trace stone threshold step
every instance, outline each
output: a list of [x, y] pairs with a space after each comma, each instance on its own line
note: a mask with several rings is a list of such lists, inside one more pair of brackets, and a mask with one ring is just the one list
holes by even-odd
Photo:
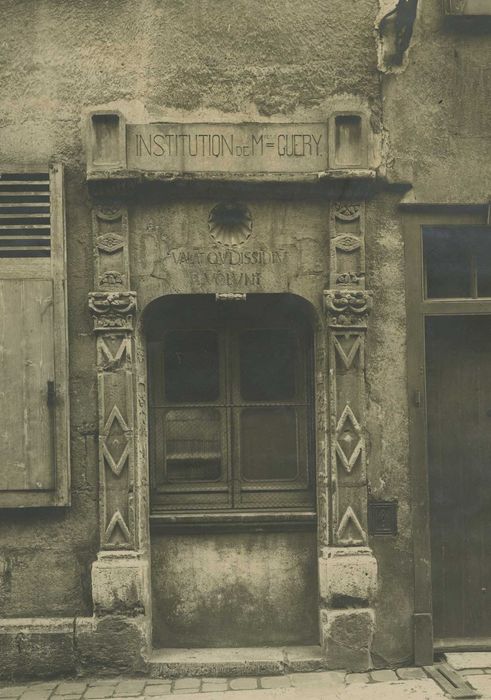
[[291, 646], [287, 647], [206, 648], [196, 648], [188, 649], [176, 648], [154, 649], [147, 658], [148, 673], [154, 678], [205, 677], [218, 677], [280, 675], [292, 672], [309, 672], [326, 669], [326, 664], [320, 646]]

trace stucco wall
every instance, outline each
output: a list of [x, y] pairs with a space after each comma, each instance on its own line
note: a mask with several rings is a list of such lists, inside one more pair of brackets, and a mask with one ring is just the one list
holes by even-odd
[[377, 621], [373, 652], [377, 663], [411, 660], [412, 651], [413, 564], [411, 524], [410, 478], [408, 466], [408, 433], [406, 367], [406, 318], [404, 280], [404, 252], [401, 221], [398, 209], [399, 196], [387, 195], [374, 199], [367, 208], [366, 252], [367, 256], [367, 285], [374, 293], [374, 306], [367, 336], [367, 428], [370, 446], [368, 472], [370, 493], [373, 499], [398, 500], [398, 535], [371, 537], [370, 544], [378, 561], [379, 587], [376, 609]]
[[152, 538], [152, 586], [154, 599], [153, 620], [153, 639], [156, 647], [213, 647], [318, 644], [317, 550], [315, 532], [278, 532], [272, 533], [196, 534], [192, 535], [155, 534]]
[[402, 69], [385, 75], [382, 82], [384, 99], [384, 126], [387, 131], [391, 154], [394, 160], [389, 172], [393, 178], [412, 182], [414, 188], [406, 197], [407, 201], [438, 203], [486, 203], [489, 197], [491, 116], [488, 106], [491, 98], [491, 51], [489, 18], [444, 18], [441, 2], [420, 2], [412, 38]]
[[[444, 24], [439, 3], [421, 2], [406, 60], [396, 71], [377, 72], [376, 16], [382, 3], [371, 0], [233, 0], [167, 0], [66, 2], [61, 0], [3, 0], [0, 33], [0, 160], [6, 164], [59, 159], [66, 165], [66, 180], [72, 465], [72, 506], [66, 509], [0, 513], [0, 616], [91, 614], [89, 566], [98, 551], [95, 346], [86, 305], [92, 282], [90, 203], [84, 179], [84, 113], [97, 106], [118, 108], [132, 121], [190, 118], [233, 120], [271, 117], [291, 121], [324, 119], [328, 110], [348, 104], [364, 105], [370, 112], [370, 123], [387, 157], [389, 177], [414, 184], [407, 200], [434, 202], [483, 202], [488, 198], [489, 153], [485, 146], [491, 127], [485, 101], [489, 101], [489, 36], [474, 25]], [[399, 499], [399, 534], [394, 538], [371, 538], [381, 574], [374, 651], [381, 665], [411, 658], [412, 579], [405, 370], [404, 254], [397, 194], [376, 197], [367, 207], [367, 286], [374, 291], [374, 309], [367, 338], [368, 426], [370, 437], [369, 483], [374, 497]], [[317, 248], [306, 256], [312, 261], [323, 252]], [[323, 217], [322, 208], [316, 204], [316, 219]], [[140, 261], [145, 256], [141, 250], [133, 256]], [[381, 85], [384, 97], [382, 130]], [[147, 229], [144, 236], [160, 235]], [[133, 220], [131, 235], [137, 234]]]
[[156, 111], [174, 119], [192, 109], [212, 118], [221, 110], [231, 117], [282, 115], [284, 119], [319, 118], [331, 95], [351, 95], [373, 107], [374, 123], [378, 129], [378, 81], [372, 28], [377, 8], [372, 0], [287, 2], [244, 0], [228, 3], [220, 1], [153, 0], [70, 3], [59, 0], [6, 0], [2, 4], [0, 83], [0, 161], [6, 164], [62, 160], [66, 167], [67, 234], [70, 361], [72, 507], [60, 510], [1, 513], [0, 550], [0, 616], [89, 614], [91, 606], [89, 568], [97, 550], [97, 486], [95, 348], [85, 301], [92, 286], [92, 262], [89, 202], [83, 175], [83, 109], [116, 103], [128, 117]]

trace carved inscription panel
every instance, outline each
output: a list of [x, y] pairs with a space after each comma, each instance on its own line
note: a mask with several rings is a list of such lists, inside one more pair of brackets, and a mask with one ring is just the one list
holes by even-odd
[[326, 170], [328, 153], [327, 123], [281, 124], [158, 124], [127, 125], [127, 161], [128, 169], [171, 172], [266, 173], [312, 173]]
[[134, 213], [134, 225], [139, 234], [130, 238], [134, 249], [134, 268], [144, 303], [163, 294], [196, 293], [220, 294], [278, 292], [294, 292], [319, 303], [328, 273], [328, 220], [326, 203], [252, 202], [247, 203], [202, 201], [192, 203], [176, 201], [157, 206], [140, 206]]

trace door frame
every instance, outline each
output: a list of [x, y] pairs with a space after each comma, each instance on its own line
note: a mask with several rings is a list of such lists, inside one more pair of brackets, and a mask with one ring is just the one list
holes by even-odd
[[491, 314], [491, 299], [433, 300], [424, 298], [424, 277], [422, 239], [422, 226], [438, 225], [451, 227], [465, 225], [480, 226], [491, 229], [486, 219], [486, 208], [482, 206], [468, 207], [459, 206], [443, 207], [416, 207], [405, 212], [404, 221], [407, 330], [407, 375], [409, 430], [409, 465], [411, 486], [414, 584], [413, 638], [414, 650], [415, 665], [432, 665], [434, 652], [441, 649], [438, 640], [434, 641], [432, 611], [431, 546], [427, 442], [425, 338], [425, 320], [427, 316]]

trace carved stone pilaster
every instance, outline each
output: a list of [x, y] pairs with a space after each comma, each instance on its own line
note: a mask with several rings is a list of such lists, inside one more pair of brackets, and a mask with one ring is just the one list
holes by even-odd
[[342, 546], [362, 546], [367, 544], [367, 488], [365, 422], [365, 336], [372, 297], [365, 291], [348, 291], [326, 290], [325, 295], [325, 310], [327, 314], [330, 367], [330, 413], [332, 516], [332, 544]]
[[99, 423], [99, 484], [100, 552], [92, 570], [92, 587], [95, 615], [105, 615], [113, 612], [137, 615], [145, 610], [145, 564], [139, 553], [138, 503], [139, 485], [136, 473], [135, 339], [134, 334], [134, 319], [136, 312], [136, 293], [129, 290], [128, 217], [124, 207], [109, 203], [95, 208], [92, 215], [94, 236], [95, 290], [89, 294], [88, 305], [93, 318], [96, 340]]
[[330, 226], [330, 274], [329, 285], [330, 289], [365, 289], [365, 248], [364, 237], [365, 215], [365, 204], [361, 202], [354, 202], [343, 201], [333, 203], [331, 207]]
[[95, 331], [111, 332], [118, 331], [133, 331], [133, 319], [136, 309], [136, 293], [131, 291], [119, 291], [117, 292], [93, 292], [89, 294], [89, 307], [93, 315]]
[[324, 291], [324, 306], [327, 318], [330, 374], [330, 436], [331, 440], [332, 544], [339, 546], [362, 546], [367, 544], [367, 493], [365, 415], [365, 337], [372, 305], [372, 294], [365, 289], [365, 274], [364, 203], [343, 202], [333, 203], [331, 210], [331, 241], [330, 288]]
[[352, 328], [363, 330], [367, 328], [368, 319], [372, 306], [372, 296], [371, 292], [360, 289], [335, 289], [333, 290], [324, 290], [324, 302], [325, 310], [328, 316], [328, 326], [343, 329]]
[[[331, 258], [329, 288], [324, 291], [324, 306], [327, 324], [329, 367], [329, 419], [331, 518], [330, 546], [322, 550], [319, 566], [320, 576], [322, 645], [332, 668], [346, 658], [346, 649], [350, 648], [352, 670], [363, 670], [370, 667], [370, 647], [374, 630], [374, 614], [371, 606], [376, 593], [377, 563], [368, 547], [367, 524], [368, 491], [367, 486], [367, 446], [365, 422], [365, 340], [372, 303], [372, 296], [365, 286], [364, 203], [339, 202], [333, 205], [331, 220]], [[353, 628], [359, 630], [354, 639], [350, 632]]]

